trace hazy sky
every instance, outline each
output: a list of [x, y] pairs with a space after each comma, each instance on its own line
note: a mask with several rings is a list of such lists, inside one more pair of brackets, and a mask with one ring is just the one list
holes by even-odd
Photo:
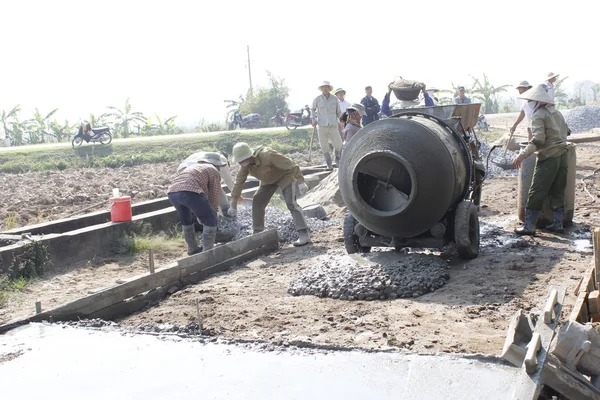
[[58, 117], [76, 121], [92, 112], [98, 115], [104, 112], [107, 105], [122, 106], [128, 96], [135, 110], [167, 116], [178, 115], [180, 123], [193, 123], [201, 119], [223, 120], [225, 113], [224, 99], [236, 98], [247, 92], [246, 45], [250, 45], [254, 85], [266, 82], [266, 69], [285, 79], [291, 89], [290, 106], [294, 109], [311, 102], [318, 93], [317, 86], [324, 78], [347, 89], [349, 101], [360, 101], [365, 85], [373, 85], [375, 96], [381, 100], [389, 82], [397, 75], [426, 82], [430, 86], [445, 88], [452, 82], [465, 84], [470, 82], [469, 74], [478, 75], [485, 71], [494, 84], [515, 83], [523, 79], [539, 84], [550, 70], [569, 76], [568, 87], [576, 81], [587, 79], [600, 82], [600, 59], [598, 49], [600, 0], [573, 0], [566, 2], [529, 0], [377, 1], [237, 1], [141, 1], [119, 0], [88, 1], [8, 0], [3, 2], [0, 23], [2, 58], [0, 65], [0, 110], [20, 104], [27, 115], [36, 105], [43, 112], [59, 107]]

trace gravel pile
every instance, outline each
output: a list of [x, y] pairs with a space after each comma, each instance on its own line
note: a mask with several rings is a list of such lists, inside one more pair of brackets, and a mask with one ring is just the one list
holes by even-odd
[[[280, 242], [285, 243], [290, 243], [298, 239], [298, 234], [290, 213], [287, 209], [283, 210], [273, 207], [267, 207], [265, 218], [265, 229], [277, 228]], [[237, 231], [234, 241], [252, 234], [252, 216], [251, 207], [239, 206], [237, 218], [219, 217], [219, 230], [224, 232], [231, 231]], [[339, 221], [333, 220], [324, 221], [314, 218], [305, 218], [310, 232], [315, 232], [320, 231], [332, 226], [339, 225]]]
[[342, 300], [379, 300], [417, 297], [427, 293], [432, 292], [445, 284], [449, 278], [446, 262], [438, 256], [419, 254], [402, 254], [394, 252], [384, 252], [367, 254], [360, 256], [335, 253], [319, 257], [314, 266], [307, 268], [295, 279], [291, 283], [289, 293], [296, 296], [301, 295], [312, 295], [320, 297], [329, 297]]
[[[503, 148], [496, 148], [489, 157], [489, 162], [487, 162], [487, 166], [486, 179], [497, 177], [506, 176], [514, 176], [518, 175], [518, 169], [505, 170], [500, 167], [496, 165], [492, 162], [493, 160], [502, 161], [504, 150]], [[491, 148], [489, 144], [481, 140], [480, 154], [485, 163], [486, 162]], [[506, 153], [506, 159], [508, 163], [514, 160], [518, 154], [518, 152], [509, 150]]]
[[566, 123], [573, 133], [580, 133], [588, 131], [594, 128], [600, 128], [600, 106], [584, 106], [571, 109], [568, 113], [564, 113]]

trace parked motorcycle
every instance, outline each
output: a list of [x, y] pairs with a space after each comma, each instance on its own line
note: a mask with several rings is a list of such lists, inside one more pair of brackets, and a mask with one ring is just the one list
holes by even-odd
[[481, 114], [478, 118], [477, 125], [476, 123], [475, 129], [481, 132], [481, 131], [488, 132], [489, 130], [489, 125], [485, 115]]
[[109, 145], [112, 141], [112, 135], [109, 127], [92, 128], [89, 123], [81, 123], [77, 133], [74, 137], [72, 141], [72, 147], [81, 146], [84, 140], [87, 143], [96, 143], [98, 142], [104, 145]]
[[233, 130], [237, 127], [251, 129], [260, 127], [261, 121], [261, 116], [255, 113], [249, 114], [244, 118], [238, 110], [234, 114], [233, 119], [229, 125], [229, 130]]
[[289, 130], [294, 130], [298, 127], [309, 125], [311, 121], [311, 114], [309, 106], [305, 105], [303, 109], [296, 112], [290, 113], [287, 114], [285, 121], [286, 128]]
[[276, 127], [283, 126], [285, 123], [285, 118], [283, 110], [279, 109], [278, 107], [275, 114], [269, 121], [268, 126], [271, 127]]

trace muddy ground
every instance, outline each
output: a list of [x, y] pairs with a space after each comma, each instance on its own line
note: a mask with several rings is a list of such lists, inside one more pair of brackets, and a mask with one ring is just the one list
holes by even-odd
[[[313, 244], [299, 249], [287, 245], [275, 253], [234, 268], [174, 294], [158, 306], [119, 321], [123, 326], [136, 327], [165, 323], [185, 325], [196, 320], [196, 298], [200, 301], [203, 323], [207, 332], [229, 339], [263, 340], [370, 349], [399, 349], [416, 352], [456, 352], [500, 354], [509, 318], [518, 309], [539, 310], [549, 285], [560, 285], [567, 288], [564, 313], [568, 313], [575, 299], [573, 288], [588, 269], [593, 258], [588, 235], [590, 225], [600, 226], [600, 217], [598, 213], [600, 182], [594, 171], [600, 167], [600, 144], [578, 145], [578, 180], [576, 200], [575, 226], [562, 235], [543, 233], [534, 238], [519, 239], [511, 233], [516, 221], [517, 177], [494, 178], [486, 181], [481, 212], [482, 228], [482, 247], [480, 257], [470, 262], [460, 261], [449, 252], [442, 254], [449, 262], [450, 280], [441, 289], [417, 298], [380, 301], [345, 301], [305, 296], [294, 297], [288, 294], [289, 282], [319, 256], [340, 254], [343, 248], [341, 225], [313, 234]], [[144, 272], [146, 267], [145, 255], [96, 260], [76, 265], [32, 283], [21, 292], [11, 297], [9, 304], [0, 310], [0, 323], [31, 313], [34, 301], [41, 299], [45, 309], [87, 294], [95, 289], [112, 284], [118, 280]], [[183, 242], [180, 247], [170, 248], [159, 256], [158, 265], [163, 264], [183, 254]], [[140, 186], [140, 192], [153, 190], [151, 186]], [[176, 165], [164, 165], [169, 173]], [[65, 206], [65, 213], [74, 209]], [[165, 171], [164, 179], [171, 175]]]

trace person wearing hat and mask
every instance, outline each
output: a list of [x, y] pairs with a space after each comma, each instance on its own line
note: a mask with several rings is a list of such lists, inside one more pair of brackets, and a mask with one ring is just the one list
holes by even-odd
[[464, 86], [460, 86], [459, 89], [459, 96], [456, 97], [454, 101], [455, 104], [469, 104], [472, 102], [470, 98], [466, 97], [465, 92], [466, 94], [465, 88]]
[[535, 235], [537, 219], [545, 201], [548, 197], [554, 213], [552, 225], [546, 228], [552, 231], [563, 232], [564, 200], [564, 194], [567, 180], [568, 158], [567, 138], [568, 134], [568, 128], [561, 113], [554, 108], [554, 101], [546, 91], [543, 85], [538, 85], [521, 94], [519, 98], [531, 102], [533, 107], [531, 127], [532, 131], [532, 138], [526, 148], [521, 151], [514, 161], [514, 166], [519, 169], [524, 159], [537, 152], [537, 158], [532, 181], [527, 200], [525, 224], [515, 229], [515, 233], [522, 235]]
[[[528, 140], [531, 140], [531, 132], [530, 127], [531, 123], [531, 119], [533, 111], [533, 103], [526, 100], [522, 100], [521, 105], [521, 110], [519, 115], [517, 119], [513, 125], [510, 129], [510, 133], [513, 134], [520, 123], [526, 118], [528, 126]], [[528, 81], [521, 81], [516, 88], [520, 95], [533, 87], [529, 84]]]
[[327, 170], [333, 170], [333, 165], [332, 158], [328, 148], [330, 140], [335, 151], [335, 158], [338, 163], [343, 144], [339, 130], [339, 118], [342, 114], [339, 99], [335, 96], [331, 94], [333, 87], [328, 81], [323, 81], [319, 88], [322, 94], [315, 98], [312, 105], [312, 123], [313, 127], [318, 127], [318, 137], [321, 149], [327, 166]]
[[[182, 225], [184, 238], [187, 245], [187, 254], [192, 255], [202, 251], [211, 249], [215, 242], [218, 221], [217, 216], [217, 211], [219, 207], [219, 200], [222, 191], [221, 184], [221, 177], [217, 167], [211, 163], [200, 159], [195, 163], [184, 168], [176, 175], [167, 191], [168, 199], [176, 210]], [[202, 237], [203, 248], [198, 246], [195, 235], [194, 216], [204, 225]]]
[[[310, 242], [307, 225], [301, 209], [296, 202], [296, 183], [298, 191], [302, 197], [309, 189], [299, 168], [295, 162], [274, 150], [262, 146], [252, 150], [247, 143], [239, 142], [233, 148], [233, 162], [239, 163], [241, 167], [237, 175], [235, 184], [231, 194], [232, 200], [228, 215], [234, 218], [237, 214], [237, 206], [243, 187], [248, 175], [252, 175], [260, 180], [260, 187], [253, 197], [252, 209], [253, 229], [254, 233], [262, 232], [265, 228], [264, 223], [266, 207], [276, 190], [281, 189], [287, 206], [290, 211], [300, 238], [294, 242], [294, 246], [302, 246]], [[336, 129], [335, 133], [339, 136]]]
[[362, 127], [361, 120], [366, 114], [363, 104], [354, 103], [347, 109], [346, 114], [346, 123], [345, 127], [343, 131], [343, 135], [344, 143], [347, 143]]
[[556, 82], [559, 75], [551, 72], [548, 74], [546, 82], [544, 83], [544, 87], [547, 92], [552, 99], [554, 99], [555, 93], [555, 88], [554, 83]]

